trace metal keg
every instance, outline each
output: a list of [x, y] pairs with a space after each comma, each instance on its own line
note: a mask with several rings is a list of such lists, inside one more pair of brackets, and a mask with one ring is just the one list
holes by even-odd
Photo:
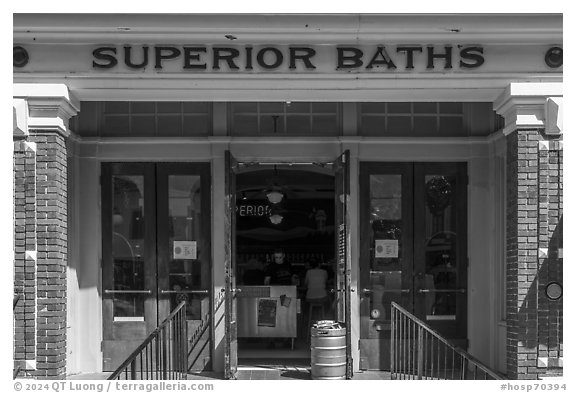
[[346, 378], [346, 329], [341, 323], [333, 321], [319, 321], [311, 327], [311, 375], [312, 379], [330, 380], [338, 380]]

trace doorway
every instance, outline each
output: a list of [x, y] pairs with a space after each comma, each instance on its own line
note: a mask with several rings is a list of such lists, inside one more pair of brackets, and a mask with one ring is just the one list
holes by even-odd
[[458, 346], [467, 349], [467, 163], [360, 163], [361, 261], [360, 265], [361, 313], [360, 369], [390, 369], [390, 302], [396, 302]]
[[[210, 307], [211, 292], [210, 193], [209, 164], [199, 163], [102, 163], [102, 235], [103, 343], [103, 371], [114, 371], [170, 313], [181, 302], [186, 300], [186, 317], [189, 335], [206, 320], [211, 318]], [[197, 352], [189, 355], [189, 368], [194, 369], [210, 368], [210, 330], [205, 332]]]
[[[336, 320], [335, 261], [335, 180], [331, 170], [310, 164], [304, 165], [279, 165], [248, 166], [236, 175], [236, 285], [240, 290], [237, 295], [238, 319], [238, 351], [239, 365], [253, 365], [258, 362], [268, 362], [280, 359], [285, 363], [290, 358], [293, 363], [302, 358], [303, 363], [309, 363], [310, 355], [309, 329], [314, 320]], [[314, 266], [320, 277], [325, 276], [323, 300], [317, 302], [318, 306], [310, 307], [312, 300], [307, 299], [306, 274]], [[284, 262], [289, 268], [291, 277], [278, 282], [264, 283], [267, 273], [275, 264], [275, 253], [283, 253]], [[269, 305], [275, 317], [267, 321], [263, 308]], [[285, 296], [278, 304], [275, 298]]]
[[[333, 271], [332, 288], [328, 288], [328, 305], [323, 314], [350, 327], [351, 284], [350, 279], [351, 268], [349, 219], [350, 183], [350, 154], [347, 150], [330, 163], [285, 163], [287, 168], [279, 168], [277, 163], [239, 163], [230, 152], [226, 151], [225, 164], [228, 169], [225, 175], [226, 210], [225, 267], [226, 278], [225, 295], [225, 379], [236, 379], [238, 374], [239, 342], [248, 331], [248, 339], [282, 339], [287, 350], [294, 350], [294, 341], [307, 338], [311, 317], [307, 316], [298, 293], [302, 283], [300, 274], [304, 272], [307, 262], [317, 258]], [[250, 259], [264, 259], [258, 263], [265, 264], [272, 256], [268, 253], [271, 249], [276, 263], [276, 254], [293, 261], [299, 269], [282, 276], [294, 279], [278, 284], [238, 286], [241, 267], [237, 267], [238, 257], [238, 241], [248, 254], [242, 256], [246, 269]], [[295, 191], [317, 193], [318, 189], [308, 190], [319, 185], [305, 183], [316, 174], [326, 176], [324, 183], [318, 178], [315, 182], [327, 185], [326, 193], [332, 197], [330, 203], [326, 195], [326, 204], [334, 207], [333, 229], [327, 228], [328, 217], [317, 194], [314, 198], [318, 206], [302, 202], [307, 198], [295, 197], [291, 208], [288, 202]], [[255, 217], [262, 215], [260, 225], [273, 225], [273, 231], [248, 227], [243, 235], [260, 233], [259, 245], [263, 250], [262, 254], [250, 248], [250, 242], [237, 236], [239, 214]], [[265, 165], [269, 166], [266, 172], [258, 174], [255, 192], [264, 196], [265, 200], [263, 207], [256, 203], [243, 208], [242, 200], [250, 189], [250, 180], [240, 178], [249, 186], [245, 189], [238, 188], [238, 178], [244, 173], [262, 170]], [[345, 367], [347, 379], [352, 378], [351, 329], [346, 329]], [[292, 174], [299, 187], [289, 185], [279, 178], [278, 169], [299, 170]], [[302, 243], [302, 236], [326, 236], [326, 243]], [[251, 302], [250, 308], [241, 313], [239, 307], [242, 302]], [[270, 270], [285, 271], [285, 264], [280, 267], [270, 263]], [[267, 232], [268, 247], [262, 236], [263, 232]], [[275, 229], [283, 223], [285, 224], [284, 230]], [[328, 251], [330, 237], [333, 251]], [[279, 293], [273, 295], [272, 291], [280, 289]], [[247, 327], [242, 328], [241, 323], [247, 323]], [[278, 352], [273, 356], [278, 362]], [[307, 365], [310, 358], [306, 356]]]

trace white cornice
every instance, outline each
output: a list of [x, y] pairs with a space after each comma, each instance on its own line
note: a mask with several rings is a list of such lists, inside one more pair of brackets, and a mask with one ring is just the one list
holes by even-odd
[[66, 85], [62, 84], [13, 84], [13, 96], [15, 100], [25, 100], [27, 105], [27, 131], [51, 131], [60, 133], [65, 136], [69, 136], [68, 120], [80, 110], [80, 103], [69, 91]]
[[548, 129], [552, 128], [546, 123], [557, 119], [546, 119], [546, 105], [550, 97], [563, 97], [562, 83], [511, 83], [499, 97], [494, 102], [494, 110], [499, 114], [504, 117], [505, 123], [503, 131], [505, 136], [516, 130], [521, 129]]
[[473, 74], [469, 73], [437, 75], [420, 74], [404, 75], [400, 77], [388, 74], [328, 74], [308, 75], [304, 74], [232, 75], [196, 75], [192, 77], [180, 74], [147, 75], [136, 78], [132, 74], [100, 75], [70, 75], [31, 73], [14, 74], [13, 82], [58, 83], [65, 83], [78, 99], [83, 101], [136, 100], [175, 101], [267, 101], [290, 100], [318, 101], [323, 100], [340, 101], [440, 101], [493, 102], [512, 81], [530, 81], [536, 79], [540, 81], [562, 82], [562, 74], [535, 75], [511, 74]]
[[13, 139], [18, 139], [25, 138], [28, 134], [28, 129], [27, 120], [28, 110], [26, 100], [17, 98], [13, 99]]
[[193, 42], [212, 44], [232, 43], [236, 45], [271, 43], [275, 44], [292, 43], [331, 44], [396, 42], [403, 43], [435, 43], [442, 42], [495, 44], [562, 44], [562, 14], [324, 14], [234, 14], [108, 14], [104, 16], [100, 14], [13, 14], [13, 43], [130, 43], [134, 44], [156, 42], [168, 43]]

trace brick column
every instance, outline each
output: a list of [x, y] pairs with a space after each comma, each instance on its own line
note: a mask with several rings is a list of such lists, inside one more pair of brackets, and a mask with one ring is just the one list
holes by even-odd
[[[79, 104], [69, 94], [65, 85], [44, 85], [16, 84], [14, 88], [15, 113], [14, 140], [14, 199], [15, 275], [14, 280], [15, 291], [24, 295], [15, 312], [15, 367], [22, 367], [21, 375], [44, 379], [64, 378], [66, 374], [66, 283], [67, 261], [67, 164], [66, 139], [69, 135], [68, 120], [78, 112]], [[23, 104], [25, 110], [16, 114], [16, 103]], [[26, 125], [24, 131], [16, 123]]]
[[507, 347], [507, 374], [510, 379], [535, 379], [545, 376], [562, 374], [562, 297], [552, 300], [546, 293], [546, 287], [557, 282], [562, 287], [562, 231], [561, 223], [562, 211], [562, 140], [561, 107], [561, 91], [558, 84], [538, 84], [520, 83], [510, 85], [495, 103], [495, 110], [505, 118], [504, 132], [507, 136], [507, 229], [506, 271]]

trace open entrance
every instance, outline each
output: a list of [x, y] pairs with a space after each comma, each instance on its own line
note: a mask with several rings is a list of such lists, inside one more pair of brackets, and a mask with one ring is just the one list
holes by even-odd
[[238, 173], [236, 179], [236, 278], [237, 292], [238, 357], [239, 365], [270, 364], [279, 360], [285, 363], [297, 363], [299, 359], [309, 364], [310, 354], [310, 327], [317, 320], [336, 320], [336, 289], [335, 178], [330, 169], [312, 164], [297, 165], [262, 165], [248, 166]]
[[[350, 233], [349, 229], [350, 155], [347, 150], [331, 162], [278, 164], [268, 163], [239, 163], [230, 152], [225, 151], [225, 192], [226, 196], [225, 239], [225, 379], [237, 379], [239, 359], [264, 357], [277, 361], [284, 356], [303, 356], [310, 360], [306, 342], [311, 321], [332, 317], [346, 326], [350, 326]], [[346, 346], [341, 348], [338, 366], [345, 369], [346, 378], [352, 378], [351, 329], [344, 329]], [[245, 281], [255, 282], [251, 285], [238, 285]], [[253, 219], [237, 225], [240, 219]], [[335, 213], [329, 218], [331, 204]], [[316, 302], [316, 309], [312, 308], [312, 297]], [[301, 353], [295, 352], [298, 348], [302, 349]], [[254, 285], [261, 280], [262, 285]]]

